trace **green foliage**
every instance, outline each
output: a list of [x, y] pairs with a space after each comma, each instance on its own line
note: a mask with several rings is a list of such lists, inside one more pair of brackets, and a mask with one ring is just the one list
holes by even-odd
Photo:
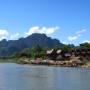
[[90, 49], [90, 44], [88, 43], [82, 43], [81, 45], [80, 43], [80, 48], [83, 49]]
[[34, 59], [37, 57], [44, 58], [45, 54], [45, 49], [41, 47], [38, 45], [34, 46], [36, 47], [30, 48], [25, 49], [19, 53], [15, 54], [14, 57], [18, 57], [19, 58], [24, 57]]
[[71, 44], [67, 45], [65, 45], [60, 49], [65, 52], [69, 52], [75, 48], [75, 46]]

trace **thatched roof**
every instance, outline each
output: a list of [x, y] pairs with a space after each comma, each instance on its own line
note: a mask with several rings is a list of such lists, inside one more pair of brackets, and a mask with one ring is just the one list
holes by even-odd
[[60, 54], [62, 50], [57, 50], [57, 54]]
[[47, 54], [50, 54], [55, 50], [53, 49], [49, 50], [46, 51]]

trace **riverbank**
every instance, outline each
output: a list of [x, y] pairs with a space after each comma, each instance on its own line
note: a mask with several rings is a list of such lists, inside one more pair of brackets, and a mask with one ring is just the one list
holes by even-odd
[[30, 60], [26, 59], [22, 59], [20, 60], [21, 64], [37, 65], [44, 65], [51, 66], [64, 67], [79, 67], [90, 68], [90, 62], [88, 61], [85, 63], [81, 62], [80, 60], [74, 61], [75, 60], [65, 61], [61, 61], [47, 60]]
[[85, 65], [81, 65], [83, 66], [81, 67], [90, 68], [90, 61], [88, 61]]
[[16, 63], [20, 64], [21, 62], [22, 61], [17, 58], [9, 58], [11, 59], [8, 58], [6, 59], [0, 59], [0, 63]]
[[77, 59], [78, 60], [74, 60], [66, 61], [68, 60], [63, 61], [59, 61], [49, 60], [42, 60], [39, 58], [36, 60], [31, 60], [28, 58], [15, 58], [11, 59], [0, 59], [0, 63], [12, 63], [23, 64], [36, 65], [43, 65], [50, 66], [63, 67], [77, 67], [90, 68], [90, 61], [88, 61], [85, 63], [84, 63]]

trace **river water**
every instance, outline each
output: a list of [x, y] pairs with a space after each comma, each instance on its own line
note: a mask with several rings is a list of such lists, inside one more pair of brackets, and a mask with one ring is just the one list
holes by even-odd
[[72, 68], [56, 67], [40, 66], [34, 66], [26, 65], [22, 65], [11, 63], [1, 63], [0, 66], [0, 90], [90, 90], [90, 69], [86, 68]]

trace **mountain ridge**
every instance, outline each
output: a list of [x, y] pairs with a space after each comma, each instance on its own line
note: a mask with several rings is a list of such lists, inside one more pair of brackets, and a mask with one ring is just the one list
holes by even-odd
[[17, 40], [12, 40], [6, 41], [8, 40], [4, 39], [1, 41], [0, 42], [0, 56], [9, 56], [19, 52], [26, 48], [31, 48], [36, 46], [37, 45], [38, 45], [44, 48], [53, 48], [57, 46], [61, 46], [62, 48], [63, 44], [61, 43], [60, 42], [58, 39], [52, 39], [52, 38], [45, 35], [46, 34], [41, 34], [35, 33], [34, 34], [27, 36], [29, 37], [24, 38], [20, 38]]

